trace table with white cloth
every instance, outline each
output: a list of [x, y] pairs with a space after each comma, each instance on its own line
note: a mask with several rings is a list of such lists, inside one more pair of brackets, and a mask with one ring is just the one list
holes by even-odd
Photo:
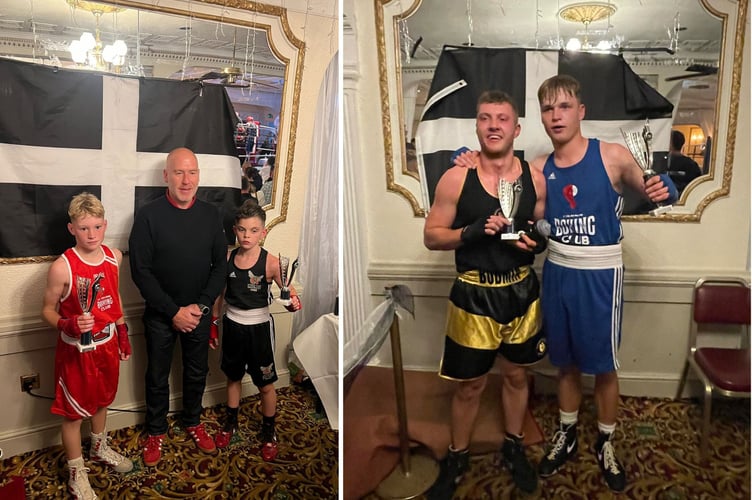
[[303, 368], [311, 380], [320, 398], [332, 429], [338, 430], [339, 426], [338, 413], [339, 406], [338, 389], [339, 384], [338, 339], [338, 316], [331, 314], [324, 314], [307, 328], [298, 334], [293, 342], [293, 349]]

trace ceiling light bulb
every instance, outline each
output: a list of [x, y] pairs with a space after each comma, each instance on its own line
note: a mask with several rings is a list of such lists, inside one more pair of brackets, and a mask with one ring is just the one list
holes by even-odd
[[575, 38], [571, 38], [567, 43], [566, 46], [566, 50], [575, 51], [576, 51], [580, 50], [582, 45], [579, 39]]
[[87, 56], [87, 51], [83, 45], [80, 40], [73, 40], [70, 44], [69, 49], [72, 58], [75, 62], [79, 64], [83, 64], [86, 60]]
[[108, 45], [103, 48], [102, 56], [104, 60], [105, 61], [109, 63], [113, 63], [116, 56], [115, 49], [113, 45]]
[[80, 38], [80, 42], [86, 51], [93, 49], [96, 45], [96, 41], [92, 33], [88, 32], [83, 32]]
[[116, 40], [113, 45], [115, 52], [115, 54], [122, 57], [126, 55], [127, 53], [128, 48], [126, 44], [123, 40]]

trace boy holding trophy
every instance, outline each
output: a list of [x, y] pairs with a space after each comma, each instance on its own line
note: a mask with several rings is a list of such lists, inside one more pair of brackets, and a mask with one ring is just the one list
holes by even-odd
[[294, 288], [289, 285], [297, 264], [293, 264], [292, 272], [288, 272], [289, 259], [272, 255], [259, 245], [266, 234], [265, 224], [266, 214], [256, 200], [246, 200], [236, 213], [234, 228], [238, 247], [228, 252], [228, 261], [225, 291], [216, 301], [213, 308], [210, 346], [213, 350], [219, 345], [218, 328], [223, 302], [226, 306], [223, 321], [222, 355], [221, 368], [227, 377], [227, 401], [226, 416], [222, 431], [216, 437], [216, 445], [221, 448], [227, 447], [238, 426], [238, 417], [243, 375], [248, 372], [261, 395], [262, 427], [260, 435], [262, 457], [269, 462], [277, 456], [277, 439], [275, 431], [276, 393], [273, 383], [278, 379], [274, 359], [275, 340], [273, 319], [268, 308], [271, 301], [270, 285], [273, 280], [281, 289], [280, 300], [289, 312], [294, 312], [301, 309], [301, 302]]
[[114, 400], [118, 386], [119, 362], [129, 359], [131, 350], [119, 292], [119, 266], [122, 261], [122, 252], [102, 244], [107, 224], [103, 205], [96, 196], [85, 192], [75, 196], [70, 203], [68, 230], [75, 237], [76, 245], [63, 253], [50, 267], [43, 301], [42, 315], [44, 320], [59, 331], [55, 359], [55, 398], [50, 411], [65, 418], [62, 424], [62, 441], [69, 468], [69, 490], [77, 500], [97, 498], [89, 483], [81, 447], [81, 423], [84, 418], [89, 418], [91, 423], [90, 459], [104, 464], [121, 473], [129, 472], [133, 467], [132, 461], [108, 447], [105, 426], [108, 406]]

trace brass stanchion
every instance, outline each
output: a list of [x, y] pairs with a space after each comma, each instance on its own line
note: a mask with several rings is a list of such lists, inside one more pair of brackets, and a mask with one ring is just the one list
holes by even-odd
[[398, 419], [400, 448], [400, 463], [379, 485], [374, 492], [383, 499], [412, 499], [426, 492], [434, 484], [439, 472], [439, 466], [435, 459], [426, 452], [416, 451], [411, 454], [408, 435], [404, 380], [398, 318], [395, 312], [390, 328], [390, 339], [392, 350], [393, 366]]

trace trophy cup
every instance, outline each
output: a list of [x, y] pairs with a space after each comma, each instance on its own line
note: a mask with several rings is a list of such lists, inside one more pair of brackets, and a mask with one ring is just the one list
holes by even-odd
[[297, 259], [294, 260], [292, 264], [292, 270], [288, 272], [290, 265], [289, 258], [281, 255], [279, 255], [280, 276], [280, 280], [282, 284], [279, 301], [285, 306], [289, 306], [291, 303], [290, 284], [297, 268], [299, 264]]
[[[652, 168], [653, 164], [652, 149], [651, 151], [652, 133], [649, 127], [649, 120], [646, 120], [645, 124], [641, 132], [634, 131], [632, 132], [626, 132], [620, 129], [625, 141], [627, 147], [639, 166], [643, 171], [643, 179], [646, 180], [658, 174]], [[672, 206], [657, 202], [655, 209], [649, 211], [650, 215], [657, 216], [668, 212], [672, 210]]]
[[498, 196], [501, 210], [501, 214], [509, 220], [509, 225], [503, 228], [501, 232], [501, 240], [517, 240], [521, 237], [515, 229], [514, 218], [518, 210], [521, 196], [522, 186], [519, 179], [515, 180], [513, 183], [500, 178], [498, 185]]
[[[91, 279], [79, 276], [77, 276], [76, 285], [78, 299], [84, 315], [89, 315], [95, 303], [97, 294], [101, 289], [100, 279], [103, 277], [100, 275], [95, 277], [93, 283]], [[92, 331], [82, 333], [81, 337], [77, 343], [78, 352], [87, 352], [96, 349], [96, 345], [92, 341]]]

